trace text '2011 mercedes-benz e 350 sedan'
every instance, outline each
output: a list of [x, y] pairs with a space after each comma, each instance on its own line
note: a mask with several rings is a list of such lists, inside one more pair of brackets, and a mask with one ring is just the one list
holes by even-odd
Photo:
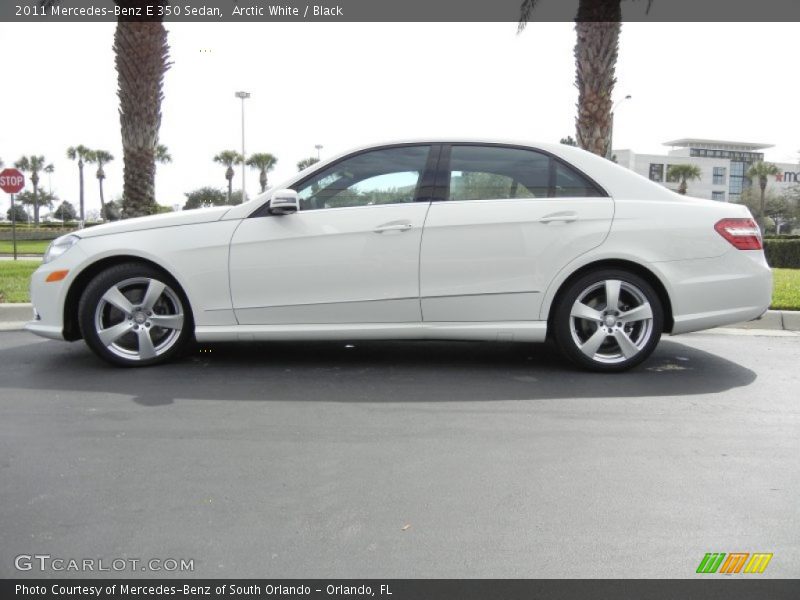
[[620, 371], [639, 364], [652, 353], [663, 332], [678, 334], [757, 318], [769, 307], [772, 275], [765, 261], [759, 229], [745, 206], [680, 196], [609, 161], [566, 145], [439, 140], [369, 146], [314, 165], [247, 203], [126, 220], [88, 228], [53, 241], [31, 283], [34, 318], [26, 329], [51, 339], [84, 340], [101, 358], [120, 366], [149, 366], [175, 357], [189, 341], [282, 340], [429, 339], [540, 342], [551, 336], [564, 354], [579, 366], [599, 371]]

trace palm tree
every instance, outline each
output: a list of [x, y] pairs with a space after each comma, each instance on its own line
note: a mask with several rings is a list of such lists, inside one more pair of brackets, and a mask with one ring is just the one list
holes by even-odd
[[701, 177], [701, 170], [699, 166], [687, 164], [673, 164], [675, 165], [670, 165], [667, 171], [667, 179], [673, 181], [680, 181], [678, 193], [684, 195], [687, 193], [687, 185], [688, 181], [699, 180]]
[[113, 47], [118, 78], [119, 109], [124, 163], [123, 204], [125, 217], [140, 216], [155, 213], [157, 209], [155, 197], [155, 162], [161, 118], [161, 103], [163, 99], [163, 77], [170, 65], [166, 30], [160, 17], [136, 20], [120, 17], [116, 28]]
[[91, 152], [87, 162], [96, 163], [98, 166], [96, 173], [99, 184], [99, 190], [101, 209], [101, 215], [105, 220], [105, 204], [103, 188], [103, 182], [106, 176], [104, 170], [104, 165], [115, 159], [112, 154], [104, 150], [96, 150]]
[[273, 170], [277, 160], [271, 153], [257, 153], [251, 155], [246, 162], [246, 165], [259, 170], [260, 174], [259, 180], [262, 194], [266, 189], [268, 181], [267, 174], [269, 171]]
[[[615, 73], [621, 26], [621, 0], [580, 0], [576, 17], [576, 28], [577, 39], [574, 51], [576, 66], [576, 86], [579, 91], [576, 122], [576, 138], [579, 147], [604, 157], [609, 155], [612, 121], [612, 92], [616, 82]], [[522, 0], [518, 32], [522, 31], [540, 0]], [[647, 11], [653, 0], [648, 0]]]
[[66, 154], [69, 159], [78, 161], [79, 177], [79, 220], [81, 224], [84, 222], [85, 215], [84, 206], [84, 178], [83, 169], [85, 162], [87, 162], [93, 151], [83, 145], [79, 145], [75, 147], [69, 147]]
[[157, 144], [155, 151], [155, 162], [159, 164], [167, 164], [172, 162], [172, 158], [169, 152], [167, 147], [163, 144]]
[[767, 162], [760, 161], [753, 164], [747, 172], [747, 176], [751, 179], [758, 179], [760, 190], [760, 199], [757, 220], [763, 232], [764, 225], [766, 202], [766, 198], [765, 194], [766, 190], [768, 176], [774, 176], [780, 173], [779, 169], [775, 164]]
[[39, 172], [45, 168], [45, 160], [44, 156], [33, 156], [23, 156], [15, 163], [15, 167], [20, 170], [30, 172], [30, 178], [33, 188], [33, 196], [32, 201], [34, 209], [34, 221], [37, 226], [39, 223], [39, 192], [38, 185], [40, 180], [39, 176]]
[[229, 204], [231, 203], [232, 189], [232, 181], [234, 174], [233, 166], [243, 163], [243, 156], [234, 150], [225, 150], [216, 155], [213, 159], [216, 162], [222, 164], [226, 167], [225, 175], [228, 185], [227, 199]]
[[44, 170], [44, 172], [48, 174], [48, 191], [52, 193], [51, 178], [52, 173], [56, 170], [53, 164], [51, 163], [46, 166], [43, 170]]
[[[167, 35], [159, 8], [165, 6], [167, 0], [158, 0], [154, 14], [141, 17], [119, 16], [113, 46], [118, 79], [119, 108], [124, 162], [123, 202], [126, 216], [140, 216], [157, 212], [154, 185], [155, 167], [154, 156], [157, 147], [161, 118], [161, 102], [163, 98], [163, 77], [170, 65]], [[45, 11], [58, 4], [61, 0], [39, 0]], [[139, 4], [125, 0], [115, 0], [115, 4], [126, 8], [130, 5]], [[83, 206], [81, 202], [81, 221], [83, 221]]]
[[300, 160], [297, 164], [298, 171], [301, 171], [311, 166], [312, 165], [317, 163], [320, 159], [312, 156], [304, 159]]

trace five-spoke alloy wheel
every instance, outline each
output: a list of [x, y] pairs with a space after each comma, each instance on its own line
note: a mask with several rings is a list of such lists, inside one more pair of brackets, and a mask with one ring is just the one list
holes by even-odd
[[555, 339], [564, 354], [579, 365], [598, 371], [621, 371], [639, 364], [650, 355], [659, 341], [663, 325], [663, 311], [660, 299], [650, 284], [635, 274], [621, 270], [605, 270], [585, 275], [574, 281], [561, 296], [553, 322]]
[[163, 272], [143, 264], [127, 263], [109, 268], [98, 275], [89, 283], [80, 300], [79, 313], [81, 331], [85, 340], [92, 350], [102, 358], [116, 365], [129, 366], [144, 366], [167, 360], [179, 352], [191, 334], [191, 314], [187, 309], [188, 305], [180, 288], [174, 280]]

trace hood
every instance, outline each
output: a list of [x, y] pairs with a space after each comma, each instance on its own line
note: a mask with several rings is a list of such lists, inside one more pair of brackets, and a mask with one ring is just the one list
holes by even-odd
[[233, 207], [227, 205], [222, 206], [194, 209], [135, 218], [117, 221], [83, 229], [74, 233], [82, 238], [87, 238], [105, 235], [160, 228], [203, 223], [219, 220], [222, 216]]

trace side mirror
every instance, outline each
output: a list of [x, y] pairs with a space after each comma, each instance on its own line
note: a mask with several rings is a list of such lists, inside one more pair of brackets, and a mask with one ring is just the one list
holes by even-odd
[[283, 189], [274, 192], [270, 200], [268, 212], [273, 215], [288, 215], [299, 211], [299, 198], [297, 192], [291, 189]]

